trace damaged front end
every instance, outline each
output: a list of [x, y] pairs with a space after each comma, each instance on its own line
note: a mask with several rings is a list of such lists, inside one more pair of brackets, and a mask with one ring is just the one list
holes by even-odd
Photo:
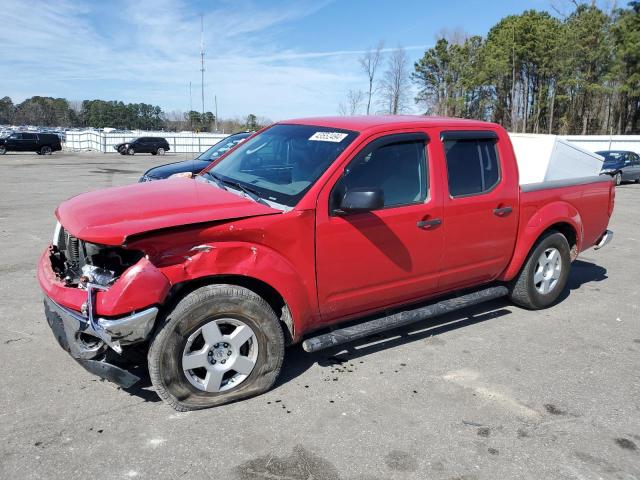
[[58, 223], [52, 244], [46, 254], [42, 257], [38, 272], [38, 277], [46, 295], [44, 301], [46, 318], [59, 344], [77, 361], [90, 372], [126, 388], [136, 383], [140, 378], [109, 361], [113, 351], [122, 356], [124, 347], [146, 341], [153, 329], [158, 311], [157, 305], [164, 298], [170, 286], [165, 276], [154, 267], [141, 251], [126, 249], [122, 247], [98, 245], [83, 241], [69, 234]]

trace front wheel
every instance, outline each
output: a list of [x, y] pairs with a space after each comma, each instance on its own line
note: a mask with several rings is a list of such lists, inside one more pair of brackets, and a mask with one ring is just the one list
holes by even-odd
[[130, 155], [134, 155], [135, 153], [135, 151], [133, 147], [129, 147], [127, 150], [127, 154]]
[[51, 155], [52, 151], [51, 147], [49, 146], [42, 146], [39, 152], [42, 155]]
[[183, 298], [167, 316], [153, 339], [148, 355], [149, 371], [152, 382], [159, 396], [179, 412], [217, 406], [263, 393], [272, 387], [278, 376], [284, 356], [284, 339], [280, 322], [271, 308], [264, 299], [246, 288], [230, 285], [209, 285], [196, 290]]
[[510, 286], [510, 298], [517, 305], [534, 310], [545, 308], [554, 303], [565, 288], [568, 278], [571, 262], [569, 245], [565, 236], [556, 231], [552, 230], [542, 236], [537, 242], [530, 253], [523, 268]]
[[622, 181], [622, 175], [619, 171], [618, 173], [616, 173], [614, 177], [615, 185], [617, 186], [621, 185]]
[[4, 155], [6, 152], [6, 147], [4, 146], [0, 146], [0, 155]]
[[161, 156], [165, 154], [165, 149], [161, 147], [159, 148], [158, 148], [156, 152], [158, 154], [156, 155], [161, 155]]

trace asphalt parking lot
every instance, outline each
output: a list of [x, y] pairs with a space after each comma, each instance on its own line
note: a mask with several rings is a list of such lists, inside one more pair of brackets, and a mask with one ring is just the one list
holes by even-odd
[[282, 376], [276, 388], [263, 396], [206, 411], [177, 413], [160, 401], [148, 383], [131, 394], [89, 375], [58, 347], [45, 321], [35, 273], [36, 259], [49, 241], [55, 225], [54, 210], [59, 202], [82, 191], [133, 183], [146, 168], [185, 156], [160, 157], [59, 153], [47, 157], [22, 153], [0, 156], [0, 460], [0, 479], [177, 478], [306, 480], [443, 479], [640, 479], [640, 184], [619, 186], [611, 225], [616, 237], [604, 250], [586, 252], [574, 263], [565, 299], [556, 306], [540, 312], [525, 311], [504, 301], [492, 302], [343, 349], [306, 355], [299, 346], [288, 349]]

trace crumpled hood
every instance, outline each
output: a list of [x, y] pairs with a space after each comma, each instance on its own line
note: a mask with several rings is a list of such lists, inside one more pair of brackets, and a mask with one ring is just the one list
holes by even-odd
[[175, 178], [156, 182], [139, 183], [122, 187], [109, 188], [82, 194], [63, 202], [56, 211], [56, 215], [61, 224], [71, 235], [89, 242], [107, 245], [122, 245], [129, 236], [170, 227], [271, 214], [281, 213], [280, 211], [224, 190], [208, 183], [182, 178]]

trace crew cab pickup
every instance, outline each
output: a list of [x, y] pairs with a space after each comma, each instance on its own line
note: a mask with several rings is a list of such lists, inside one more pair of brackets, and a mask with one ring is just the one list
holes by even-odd
[[524, 308], [541, 309], [553, 304], [565, 288], [572, 261], [585, 249], [602, 247], [613, 238], [607, 227], [614, 205], [615, 186], [610, 178], [601, 176], [521, 185], [509, 135], [498, 125], [478, 121], [414, 116], [314, 118], [281, 122], [262, 130], [220, 158], [194, 179], [178, 178], [95, 191], [67, 200], [55, 210], [58, 222], [52, 244], [42, 253], [37, 275], [45, 296], [45, 315], [60, 345], [87, 370], [128, 388], [138, 379], [129, 370], [127, 361], [145, 352], [151, 380], [159, 396], [179, 411], [210, 407], [265, 392], [274, 384], [283, 363], [285, 346], [301, 342], [306, 351], [318, 350], [503, 295]]

